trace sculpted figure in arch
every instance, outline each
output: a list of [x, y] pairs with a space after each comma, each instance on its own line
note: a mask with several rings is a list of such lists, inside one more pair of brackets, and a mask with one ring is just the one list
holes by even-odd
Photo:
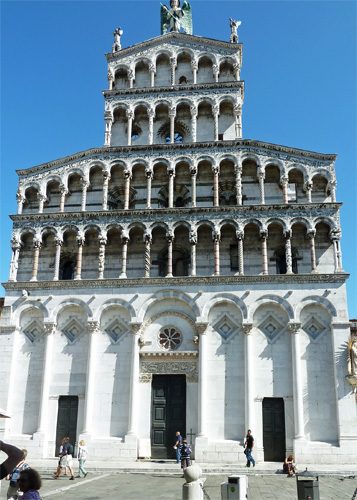
[[349, 352], [348, 367], [348, 371], [349, 375], [351, 375], [357, 377], [357, 338], [352, 339], [352, 337], [349, 342]]
[[182, 9], [180, 6], [180, 0], [170, 0], [171, 10], [166, 6], [161, 3], [161, 33], [164, 34], [170, 32], [182, 32], [192, 34], [192, 16], [191, 7], [188, 1], [184, 0], [183, 2]]

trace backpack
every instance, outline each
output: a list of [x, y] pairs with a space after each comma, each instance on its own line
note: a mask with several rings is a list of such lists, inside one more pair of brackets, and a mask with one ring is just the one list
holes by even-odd
[[17, 486], [17, 482], [20, 476], [21, 471], [25, 470], [31, 467], [26, 463], [23, 463], [21, 466], [17, 467], [14, 468], [10, 476], [10, 486], [15, 487]]
[[67, 446], [67, 454], [69, 455], [73, 455], [74, 450], [73, 445], [69, 443]]

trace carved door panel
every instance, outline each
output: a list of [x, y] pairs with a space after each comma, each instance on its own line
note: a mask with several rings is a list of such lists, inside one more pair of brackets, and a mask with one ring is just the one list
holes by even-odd
[[58, 402], [58, 415], [57, 419], [56, 440], [56, 446], [55, 455], [58, 456], [59, 447], [60, 447], [63, 437], [69, 437], [72, 444], [74, 447], [77, 439], [77, 433], [76, 435], [77, 427], [78, 405], [78, 396], [60, 396]]
[[186, 430], [186, 379], [185, 375], [154, 375], [152, 383], [152, 398], [151, 421], [151, 436], [152, 458], [159, 458], [164, 459], [171, 458], [175, 458], [175, 451], [173, 448], [175, 441], [175, 432], [179, 430], [184, 437]]
[[263, 403], [263, 436], [264, 458], [265, 461], [275, 461], [282, 462], [285, 458], [286, 449], [285, 434], [285, 423], [284, 400], [281, 398], [264, 398]]

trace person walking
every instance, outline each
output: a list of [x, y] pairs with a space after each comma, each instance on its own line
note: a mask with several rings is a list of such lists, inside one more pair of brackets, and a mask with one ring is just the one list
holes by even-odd
[[77, 478], [78, 477], [85, 477], [87, 476], [87, 472], [84, 467], [86, 461], [87, 455], [87, 448], [84, 440], [79, 441], [78, 456], [79, 470]]
[[181, 468], [184, 470], [191, 465], [191, 461], [190, 457], [192, 452], [190, 445], [191, 444], [188, 444], [186, 439], [184, 439], [182, 443], [181, 452]]
[[248, 429], [244, 445], [245, 449], [244, 451], [247, 460], [246, 467], [250, 467], [250, 463], [252, 463], [253, 467], [255, 467], [255, 461], [252, 455], [252, 452], [254, 444], [254, 439], [251, 433], [251, 429]]
[[18, 493], [19, 488], [18, 484], [18, 480], [20, 476], [21, 471], [29, 468], [29, 465], [25, 462], [27, 455], [27, 450], [23, 448], [22, 453], [22, 458], [12, 471], [7, 477], [10, 482], [7, 493], [7, 500], [16, 500], [23, 495]]
[[176, 431], [176, 439], [175, 443], [173, 447], [175, 449], [176, 457], [176, 463], [180, 463], [181, 457], [182, 438], [180, 431]]
[[72, 444], [70, 442], [70, 438], [66, 436], [65, 441], [63, 446], [63, 450], [62, 452], [63, 456], [61, 461], [62, 467], [68, 467], [69, 470], [71, 475], [70, 480], [74, 480], [73, 463], [73, 456], [74, 448]]

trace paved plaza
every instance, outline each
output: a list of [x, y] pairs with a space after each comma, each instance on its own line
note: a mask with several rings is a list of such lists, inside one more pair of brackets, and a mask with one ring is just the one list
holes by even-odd
[[[69, 500], [100, 500], [104, 499], [133, 500], [181, 500], [182, 496], [181, 492], [184, 480], [180, 475], [127, 473], [115, 473], [109, 472], [88, 474], [87, 479], [77, 479], [73, 482], [64, 477], [56, 481], [48, 474], [43, 474], [43, 487], [41, 491], [42, 498], [48, 500], [57, 500], [65, 498]], [[248, 500], [296, 500], [296, 478], [288, 478], [284, 475], [259, 475], [249, 475], [249, 481]], [[329, 477], [321, 476], [320, 481], [320, 500], [351, 500], [354, 492], [357, 487], [357, 476], [343, 477]], [[205, 500], [220, 500], [220, 484], [227, 479], [227, 475], [208, 475], [204, 486]], [[3, 483], [1, 500], [5, 498], [6, 489]]]

